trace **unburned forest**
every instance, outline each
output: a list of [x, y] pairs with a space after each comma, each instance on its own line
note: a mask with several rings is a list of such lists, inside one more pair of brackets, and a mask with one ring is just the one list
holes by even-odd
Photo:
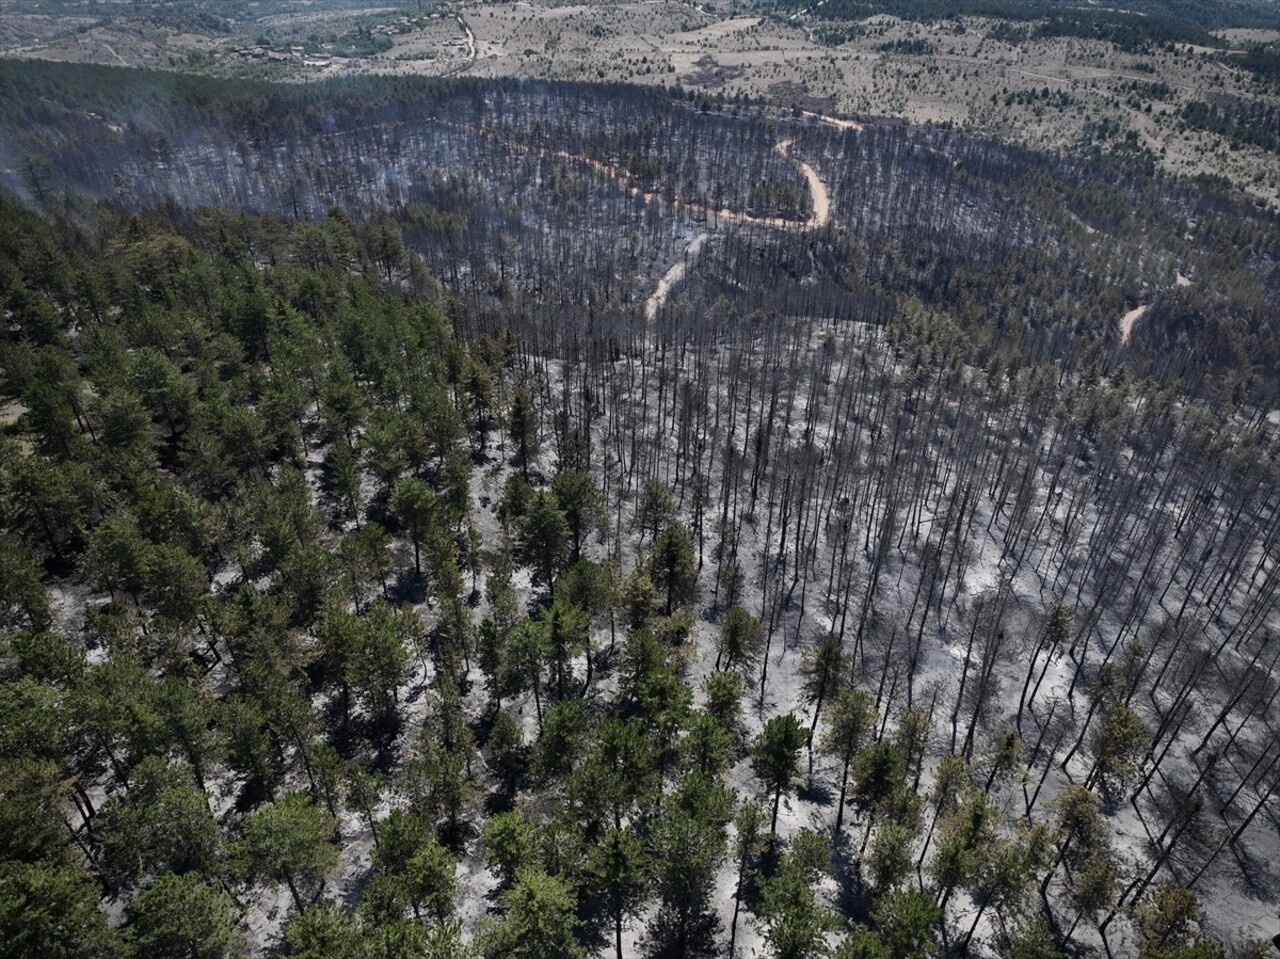
[[293, 88], [101, 68], [0, 63], [0, 401], [0, 938], [16, 956], [382, 957], [750, 956], [921, 959], [937, 956], [1264, 956], [1276, 927], [1280, 542], [1277, 222], [1223, 181], [1173, 179], [1131, 164], [1049, 156], [932, 127], [845, 118], [665, 89], [506, 80], [366, 78]]

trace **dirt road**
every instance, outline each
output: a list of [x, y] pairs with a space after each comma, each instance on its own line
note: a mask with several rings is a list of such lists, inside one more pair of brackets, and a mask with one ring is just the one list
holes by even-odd
[[[829, 223], [831, 214], [830, 194], [826, 183], [811, 165], [790, 155], [793, 139], [782, 139], [773, 147], [777, 154], [795, 164], [804, 177], [810, 193], [812, 212], [805, 221], [774, 217], [760, 217], [726, 208], [714, 209], [702, 204], [673, 202], [687, 213], [703, 218], [712, 226], [722, 223], [739, 223], [802, 231], [821, 229]], [[503, 140], [508, 146], [524, 153], [581, 163], [613, 180], [630, 196], [642, 198], [646, 202], [666, 203], [671, 201], [633, 185], [619, 168], [592, 157], [561, 151], [551, 151]], [[709, 233], [702, 233], [687, 246], [680, 260], [669, 268], [645, 303], [645, 318], [651, 321], [665, 303], [673, 287], [685, 276], [690, 262], [698, 255], [708, 238]], [[810, 113], [810, 117], [836, 126], [842, 129], [861, 130], [861, 126], [853, 122]], [[492, 132], [479, 128], [445, 123], [473, 133], [498, 139]]]
[[708, 234], [703, 233], [690, 242], [685, 248], [682, 258], [673, 265], [660, 279], [654, 291], [646, 301], [644, 310], [646, 321], [652, 322], [656, 317], [669, 296], [672, 288], [686, 275], [688, 268], [699, 253], [708, 238]]
[[780, 156], [789, 159], [799, 167], [807, 182], [810, 192], [813, 211], [808, 222], [809, 229], [819, 229], [826, 225], [830, 218], [830, 198], [826, 184], [812, 167], [807, 163], [790, 157], [788, 153], [793, 140], [782, 140], [774, 147]]
[[1124, 314], [1120, 321], [1121, 344], [1128, 344], [1133, 329], [1136, 324], [1150, 309], [1150, 305], [1141, 305]]

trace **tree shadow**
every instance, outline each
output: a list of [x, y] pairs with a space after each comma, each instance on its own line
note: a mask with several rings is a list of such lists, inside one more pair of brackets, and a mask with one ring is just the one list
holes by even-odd
[[816, 780], [804, 783], [797, 789], [797, 797], [800, 801], [822, 807], [832, 806], [837, 801], [837, 795], [828, 783]]
[[469, 820], [460, 817], [456, 820], [442, 824], [437, 831], [439, 842], [458, 857], [462, 856], [465, 852], [469, 841], [477, 839], [479, 835], [479, 828]]
[[602, 896], [588, 895], [578, 908], [579, 927], [578, 938], [590, 955], [608, 955], [612, 953], [612, 940], [613, 936], [612, 917]]
[[841, 832], [832, 843], [832, 873], [837, 885], [837, 909], [852, 922], [865, 924], [870, 922], [870, 892], [861, 875], [861, 865], [847, 833]]
[[343, 892], [341, 897], [343, 905], [346, 911], [351, 912], [357, 907], [361, 900], [367, 887], [375, 872], [374, 868], [370, 866], [351, 878], [350, 884]]
[[247, 813], [272, 797], [266, 779], [255, 775], [247, 778], [241, 787], [233, 805], [237, 813]]
[[427, 596], [424, 576], [420, 576], [411, 568], [412, 563], [409, 568], [402, 571], [388, 584], [388, 599], [393, 606], [397, 606], [407, 603], [415, 606], [425, 603]]
[[501, 786], [485, 794], [482, 804], [486, 817], [491, 817], [497, 814], [512, 811], [516, 805], [517, 792]]
[[665, 905], [654, 915], [641, 939], [640, 950], [645, 959], [709, 959], [719, 955], [718, 940], [721, 923], [718, 916], [704, 910], [688, 918], [682, 930], [674, 909]]
[[398, 710], [379, 716], [352, 715], [348, 739], [370, 743], [380, 754], [384, 751], [392, 749], [404, 727], [404, 722]]
[[1278, 886], [1272, 862], [1250, 850], [1245, 843], [1237, 842], [1229, 846], [1234, 861], [1239, 872], [1236, 882], [1232, 883], [1243, 895], [1264, 901], [1277, 898]]
[[767, 690], [768, 683], [762, 685], [758, 683], [753, 688], [755, 691], [754, 699], [757, 718], [763, 721], [766, 713], [778, 706], [776, 698], [769, 698]]

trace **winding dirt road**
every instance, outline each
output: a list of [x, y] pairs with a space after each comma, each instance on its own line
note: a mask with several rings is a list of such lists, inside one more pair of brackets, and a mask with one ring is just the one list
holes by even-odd
[[475, 65], [478, 55], [478, 50], [475, 35], [469, 25], [460, 13], [456, 13], [455, 18], [464, 35], [467, 51], [466, 59], [463, 63], [444, 72], [442, 76], [455, 76], [465, 72]]
[[[812, 166], [789, 153], [795, 139], [787, 138], [775, 143], [774, 152], [795, 164], [804, 177], [810, 193], [812, 212], [804, 221], [778, 217], [762, 217], [725, 208], [715, 209], [703, 204], [671, 200], [633, 185], [618, 167], [590, 157], [561, 150], [551, 151], [505, 140], [500, 141], [521, 153], [581, 163], [613, 180], [632, 198], [642, 198], [645, 202], [664, 203], [704, 219], [712, 229], [722, 223], [739, 223], [791, 230], [809, 231], [821, 229], [830, 222], [831, 208], [830, 194], [826, 183]], [[652, 321], [667, 300], [673, 287], [685, 276], [689, 267], [709, 238], [709, 232], [704, 232], [687, 245], [680, 259], [666, 271], [645, 303], [644, 312], [647, 320]], [[803, 115], [843, 130], [862, 131], [861, 124], [806, 111]], [[491, 131], [440, 121], [444, 125], [467, 130], [474, 134], [500, 139]], [[470, 31], [459, 17], [469, 35]]]
[[[763, 218], [724, 209], [715, 212], [695, 204], [686, 208], [702, 211], [713, 219], [764, 225], [787, 229], [817, 230], [825, 227], [830, 221], [830, 195], [826, 184], [810, 164], [790, 156], [791, 139], [783, 139], [773, 149], [782, 157], [796, 164], [805, 178], [811, 197], [812, 212], [808, 220], [803, 222], [778, 218]], [[702, 233], [687, 246], [681, 258], [660, 278], [654, 291], [646, 301], [644, 310], [646, 321], [652, 322], [668, 298], [673, 287], [682, 280], [709, 237], [709, 233]], [[806, 115], [847, 129], [861, 130], [861, 126], [848, 121], [841, 121], [806, 112]], [[645, 194], [646, 199], [652, 198], [650, 194]]]
[[[774, 145], [775, 152], [797, 165], [806, 180], [811, 197], [812, 212], [807, 221], [797, 221], [780, 218], [762, 218], [725, 209], [714, 211], [698, 205], [690, 205], [685, 208], [702, 211], [713, 219], [764, 225], [786, 229], [816, 230], [825, 227], [830, 219], [830, 198], [827, 186], [812, 166], [788, 155], [793, 140], [785, 139]], [[709, 233], [703, 233], [688, 244], [681, 258], [660, 278], [654, 291], [646, 300], [644, 310], [646, 321], [652, 322], [665, 303], [675, 285], [682, 280], [709, 237]], [[628, 188], [634, 195], [639, 192], [634, 188]], [[646, 200], [652, 198], [652, 194], [644, 194]], [[595, 167], [598, 161], [589, 161]]]
[[[808, 229], [820, 229], [828, 223], [830, 218], [830, 199], [827, 186], [811, 165], [805, 162], [789, 157], [789, 150], [794, 140], [787, 139], [779, 142], [775, 147], [775, 151], [784, 158], [789, 159], [798, 166], [806, 180], [810, 191], [813, 210], [808, 222]], [[791, 221], [785, 221], [795, 226]]]

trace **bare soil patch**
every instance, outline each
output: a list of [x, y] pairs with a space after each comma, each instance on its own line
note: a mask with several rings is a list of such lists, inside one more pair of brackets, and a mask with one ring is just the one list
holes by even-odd
[[1128, 343], [1135, 325], [1143, 318], [1150, 309], [1150, 305], [1141, 305], [1129, 311], [1122, 316], [1119, 324], [1122, 344]]

